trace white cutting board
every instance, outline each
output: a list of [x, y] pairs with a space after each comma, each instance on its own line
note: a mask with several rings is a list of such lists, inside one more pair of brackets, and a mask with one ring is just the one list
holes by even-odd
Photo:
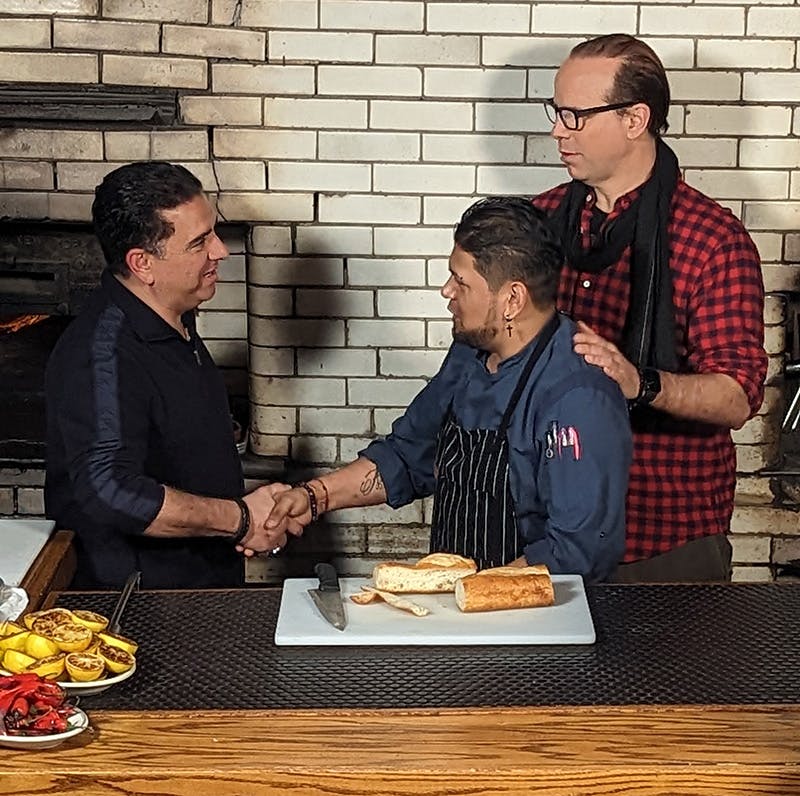
[[0, 576], [9, 586], [18, 586], [48, 539], [55, 526], [54, 521], [39, 519], [0, 519]]
[[284, 583], [274, 642], [279, 646], [344, 645], [492, 645], [529, 644], [592, 644], [595, 640], [595, 632], [581, 576], [575, 575], [554, 575], [555, 602], [554, 606], [478, 613], [463, 613], [457, 608], [453, 593], [404, 595], [413, 601], [430, 609], [430, 615], [419, 617], [381, 603], [359, 605], [349, 600], [349, 596], [360, 591], [360, 586], [372, 584], [368, 578], [339, 578], [348, 625], [343, 632], [335, 629], [320, 614], [307, 591], [319, 586], [317, 579], [287, 579]]

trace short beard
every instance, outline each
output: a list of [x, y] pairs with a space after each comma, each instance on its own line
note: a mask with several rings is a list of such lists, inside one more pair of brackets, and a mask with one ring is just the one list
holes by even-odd
[[495, 314], [491, 309], [488, 313], [483, 325], [477, 329], [456, 331], [454, 324], [452, 334], [454, 342], [465, 344], [477, 349], [486, 351], [490, 350], [489, 344], [498, 334], [500, 329], [495, 323]]

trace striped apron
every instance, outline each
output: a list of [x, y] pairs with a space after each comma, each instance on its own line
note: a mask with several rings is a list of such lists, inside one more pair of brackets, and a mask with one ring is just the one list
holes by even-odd
[[519, 532], [509, 481], [509, 451], [507, 429], [534, 366], [559, 325], [557, 312], [542, 330], [518, 380], [498, 429], [464, 429], [456, 421], [450, 408], [439, 432], [435, 460], [436, 482], [431, 533], [431, 552], [448, 552], [472, 558], [476, 561], [479, 569], [502, 565], [520, 557], [525, 542]]

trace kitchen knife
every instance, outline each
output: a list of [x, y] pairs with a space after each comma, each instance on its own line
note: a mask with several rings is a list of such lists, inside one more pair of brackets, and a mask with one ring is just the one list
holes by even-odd
[[338, 630], [343, 631], [347, 624], [337, 573], [332, 565], [325, 563], [319, 563], [314, 567], [314, 571], [319, 580], [319, 589], [309, 589], [308, 592], [323, 617]]

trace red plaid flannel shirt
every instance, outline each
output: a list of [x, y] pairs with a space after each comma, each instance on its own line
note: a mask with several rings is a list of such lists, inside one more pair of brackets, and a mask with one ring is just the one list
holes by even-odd
[[[724, 373], [734, 378], [745, 391], [753, 414], [762, 402], [767, 359], [763, 346], [763, 285], [758, 251], [741, 223], [726, 209], [680, 180], [673, 198], [669, 231], [676, 326], [681, 331], [678, 347], [679, 373]], [[736, 462], [734, 446], [728, 429], [685, 421], [655, 411], [644, 421], [634, 423], [634, 453], [627, 500], [627, 538], [624, 562], [652, 557], [698, 537], [728, 532], [733, 508]], [[619, 261], [598, 274], [575, 271], [567, 265], [563, 267], [558, 300], [559, 309], [590, 326], [601, 335], [619, 345], [629, 300], [630, 247], [625, 250]], [[564, 184], [534, 198], [534, 204], [549, 214], [558, 206], [567, 188]], [[587, 248], [594, 201], [593, 195], [588, 199], [580, 221]], [[607, 222], [625, 210], [637, 195], [638, 189], [618, 199]]]

